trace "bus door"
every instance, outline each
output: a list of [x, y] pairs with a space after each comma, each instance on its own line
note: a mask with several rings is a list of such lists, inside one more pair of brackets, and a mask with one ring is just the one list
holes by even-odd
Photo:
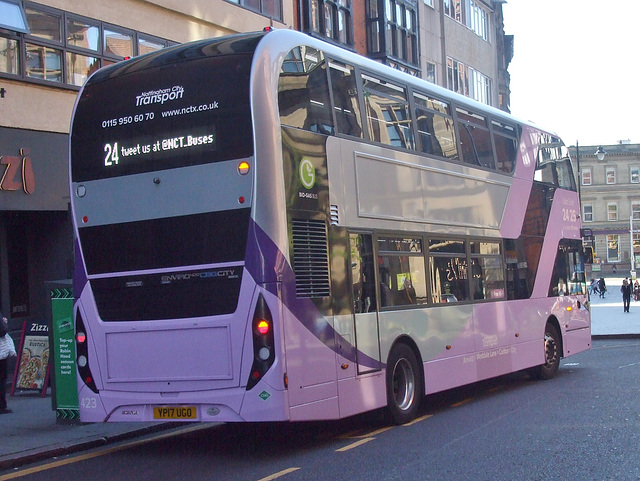
[[358, 375], [380, 369], [380, 344], [378, 310], [376, 295], [375, 274], [375, 268], [372, 238], [371, 234], [364, 234], [350, 233], [350, 248], [352, 295], [352, 305], [354, 320], [355, 344], [357, 355]]

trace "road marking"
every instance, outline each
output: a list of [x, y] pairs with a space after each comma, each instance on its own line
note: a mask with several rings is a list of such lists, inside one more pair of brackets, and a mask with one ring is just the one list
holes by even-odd
[[360, 440], [341, 448], [337, 449], [336, 452], [344, 452], [353, 449], [362, 445], [366, 443], [374, 440], [376, 438], [370, 437], [368, 438], [360, 439]]
[[622, 369], [623, 368], [636, 366], [640, 364], [640, 363], [631, 363], [633, 364], [623, 365], [618, 367], [618, 369]]
[[359, 439], [371, 437], [381, 433], [385, 432], [394, 428], [396, 426], [388, 426], [374, 431], [368, 432], [364, 434], [356, 434], [362, 431], [355, 430], [345, 434], [338, 437], [338, 439]]
[[451, 407], [458, 407], [468, 403], [472, 401], [474, 399], [472, 398], [468, 398], [466, 399], [461, 401], [457, 403], [452, 404]]
[[278, 478], [290, 473], [294, 472], [300, 469], [299, 467], [292, 467], [266, 477], [262, 478], [257, 481], [271, 481]]
[[414, 420], [402, 425], [403, 426], [411, 426], [429, 418], [433, 416], [432, 414], [429, 414], [422, 416], [415, 419]]
[[12, 473], [0, 476], [0, 481], [5, 481], [15, 479], [32, 474], [94, 458], [109, 454], [155, 441], [204, 429], [210, 428], [212, 424], [203, 423], [197, 425], [164, 433], [146, 438], [105, 448], [94, 448], [99, 450], [94, 451], [69, 458], [52, 462]]

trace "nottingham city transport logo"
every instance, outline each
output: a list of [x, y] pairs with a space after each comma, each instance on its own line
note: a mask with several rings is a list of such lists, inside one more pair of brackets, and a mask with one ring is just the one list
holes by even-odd
[[314, 186], [316, 177], [315, 169], [311, 161], [307, 159], [303, 159], [300, 164], [299, 173], [302, 185], [307, 189], [310, 189]]

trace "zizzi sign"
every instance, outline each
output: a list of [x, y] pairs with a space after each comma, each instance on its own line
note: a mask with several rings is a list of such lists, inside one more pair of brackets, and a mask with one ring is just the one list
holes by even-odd
[[35, 190], [35, 178], [31, 160], [29, 156], [30, 152], [29, 148], [24, 148], [19, 151], [20, 156], [0, 156], [0, 165], [5, 167], [3, 172], [0, 166], [0, 171], [2, 175], [0, 179], [0, 191], [15, 191], [21, 189], [27, 194], [32, 194]]

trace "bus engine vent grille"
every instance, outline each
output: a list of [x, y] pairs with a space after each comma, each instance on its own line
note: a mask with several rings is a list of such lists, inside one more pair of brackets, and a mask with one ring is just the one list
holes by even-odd
[[316, 298], [330, 296], [330, 289], [328, 255], [326, 225], [324, 221], [299, 219], [292, 219], [293, 248], [293, 267], [296, 278], [296, 296], [301, 297]]
[[332, 204], [330, 207], [331, 225], [339, 225], [339, 210], [337, 205]]

